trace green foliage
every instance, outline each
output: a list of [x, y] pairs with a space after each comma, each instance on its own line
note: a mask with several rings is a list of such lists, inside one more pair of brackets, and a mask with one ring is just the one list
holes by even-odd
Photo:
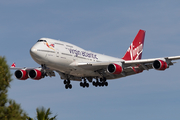
[[16, 103], [16, 102], [12, 100], [8, 100], [7, 97], [8, 88], [10, 87], [10, 82], [12, 81], [11, 76], [12, 76], [10, 72], [9, 67], [7, 64], [5, 57], [0, 57], [0, 120], [26, 120], [27, 116], [27, 114], [21, 109], [20, 105]]
[[52, 112], [51, 112], [49, 107], [47, 110], [43, 107], [41, 107], [36, 109], [37, 114], [36, 119], [39, 120], [56, 120], [57, 115], [55, 115], [55, 116], [50, 118], [50, 115], [52, 115]]
[[[34, 120], [56, 120], [57, 115], [55, 115], [55, 116], [50, 118], [50, 115], [52, 115], [52, 112], [51, 112], [49, 107], [47, 110], [43, 107], [40, 107], [36, 109], [37, 116], [36, 117]], [[27, 120], [33, 120], [33, 119], [29, 117]]]
[[27, 116], [27, 115], [21, 108], [20, 104], [17, 104], [14, 100], [10, 100], [9, 99], [8, 104], [5, 108], [4, 110], [5, 118], [8, 120], [26, 120]]
[[0, 57], [0, 120], [3, 116], [4, 118], [5, 113], [4, 115], [5, 104], [6, 104], [8, 100], [7, 97], [8, 87], [10, 87], [10, 84], [8, 84], [12, 81], [11, 76], [8, 65], [7, 66], [6, 61], [4, 57]]
[[[10, 87], [10, 82], [12, 81], [11, 76], [12, 76], [10, 72], [9, 67], [7, 64], [5, 57], [1, 57], [0, 55], [0, 120], [33, 120], [32, 118], [28, 117], [26, 113], [22, 110], [20, 104], [18, 104], [13, 100], [8, 100], [7, 97], [8, 88]], [[49, 107], [47, 110], [43, 107], [36, 109], [37, 115], [35, 119], [40, 120], [56, 120], [56, 115], [53, 117], [49, 117], [52, 113]]]
[[6, 61], [4, 57], [0, 57], [0, 113], [2, 108], [6, 103], [7, 101], [7, 95], [8, 87], [10, 87], [10, 84], [8, 84], [12, 81], [11, 76], [9, 69], [9, 67], [6, 63]]

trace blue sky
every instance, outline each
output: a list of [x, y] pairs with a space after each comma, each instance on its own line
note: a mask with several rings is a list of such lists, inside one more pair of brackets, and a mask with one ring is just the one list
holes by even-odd
[[[0, 51], [0, 55], [5, 56], [9, 65], [15, 62], [18, 67], [39, 67], [39, 65], [33, 61], [29, 53], [30, 48], [34, 45], [39, 38], [44, 37], [48, 37], [64, 41], [69, 42], [85, 49], [100, 53], [117, 57], [122, 57], [137, 33], [139, 29], [146, 30], [145, 45], [144, 47], [143, 58], [153, 58], [180, 55], [180, 13], [180, 1], [176, 0], [172, 1], [168, 0], [155, 0], [151, 1], [135, 0], [119, 1], [115, 0], [111, 1], [106, 0], [102, 1], [72, 0], [50, 1], [46, 0], [18, 0], [14, 1], [0, 0], [0, 38], [1, 44]], [[29, 79], [25, 81], [16, 80], [13, 75], [13, 81], [9, 90], [9, 98], [16, 100], [16, 102], [21, 104], [22, 108], [33, 118], [36, 114], [35, 109], [40, 106], [50, 107], [53, 113], [58, 115], [58, 119], [70, 120], [74, 119], [83, 120], [97, 120], [101, 119], [105, 120], [114, 119], [130, 120], [134, 119], [143, 120], [159, 120], [180, 119], [179, 113], [180, 103], [180, 98], [179, 94], [180, 90], [179, 68], [180, 64], [178, 60], [175, 65], [164, 71], [159, 71], [153, 70], [145, 71], [141, 74], [131, 76], [110, 81], [108, 87], [96, 88], [91, 85], [88, 89], [84, 89], [79, 86], [79, 82], [72, 82], [73, 86], [73, 90], [65, 90], [63, 82], [57, 73], [55, 78], [47, 78], [36, 81]]]

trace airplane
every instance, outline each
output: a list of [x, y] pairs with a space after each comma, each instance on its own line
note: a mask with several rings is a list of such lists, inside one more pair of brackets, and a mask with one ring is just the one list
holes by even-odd
[[171, 61], [180, 59], [180, 56], [165, 57], [159, 58], [145, 59], [141, 59], [143, 50], [145, 35], [145, 31], [140, 29], [130, 46], [125, 54], [122, 58], [118, 58], [105, 55], [85, 50], [75, 45], [65, 42], [58, 40], [47, 38], [40, 38], [34, 46], [30, 50], [30, 54], [34, 61], [38, 63], [41, 67], [34, 68], [20, 67], [16, 67], [15, 63], [12, 64], [11, 68], [16, 70], [14, 74], [17, 79], [21, 80], [25, 80], [29, 78], [35, 80], [39, 80], [43, 78], [48, 76], [50, 77], [55, 76], [55, 71], [59, 74], [61, 79], [62, 79], [66, 89], [71, 89], [72, 87], [71, 81], [80, 81], [80, 86], [84, 88], [89, 87], [89, 83], [92, 83], [93, 86], [98, 87], [108, 86], [107, 80], [110, 80], [124, 77], [136, 74], [141, 73], [145, 70], [154, 69], [162, 71], [168, 68], [176, 62]]

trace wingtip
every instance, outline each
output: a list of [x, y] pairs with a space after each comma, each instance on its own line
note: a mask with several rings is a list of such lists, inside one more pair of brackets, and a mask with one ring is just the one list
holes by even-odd
[[11, 68], [15, 68], [16, 66], [16, 65], [13, 61], [13, 65], [12, 63]]

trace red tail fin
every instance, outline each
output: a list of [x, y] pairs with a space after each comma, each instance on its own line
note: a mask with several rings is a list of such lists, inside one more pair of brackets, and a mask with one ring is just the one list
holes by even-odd
[[134, 40], [131, 44], [126, 53], [122, 59], [127, 60], [137, 60], [141, 59], [143, 50], [144, 42], [145, 35], [145, 31], [143, 30], [139, 30], [139, 31], [136, 36]]

